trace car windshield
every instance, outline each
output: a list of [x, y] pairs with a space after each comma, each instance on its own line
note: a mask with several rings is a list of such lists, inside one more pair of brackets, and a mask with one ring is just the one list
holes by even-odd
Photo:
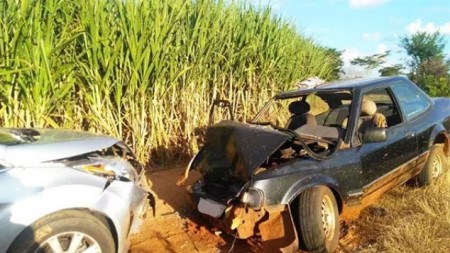
[[304, 125], [312, 125], [332, 127], [339, 127], [345, 129], [348, 119], [352, 95], [350, 91], [330, 91], [326, 92], [318, 92], [280, 99], [273, 99], [265, 106], [253, 121], [254, 124], [269, 124], [286, 129], [295, 130]]

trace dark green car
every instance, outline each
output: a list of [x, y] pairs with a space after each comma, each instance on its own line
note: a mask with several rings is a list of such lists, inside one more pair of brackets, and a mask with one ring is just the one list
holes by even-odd
[[322, 84], [314, 87], [280, 93], [270, 100], [250, 123], [240, 123], [233, 121], [223, 121], [208, 128], [204, 146], [192, 160], [186, 171], [198, 170], [203, 174], [203, 178], [187, 188], [198, 210], [219, 227], [239, 238], [260, 237], [265, 252], [295, 252], [299, 248], [312, 252], [334, 252], [339, 242], [339, 219], [351, 219], [357, 217], [361, 209], [372, 203], [383, 193], [412, 179], [419, 185], [428, 185], [441, 175], [448, 164], [450, 144], [450, 98], [430, 98], [413, 83], [403, 77], [385, 77], [369, 79], [356, 79]]

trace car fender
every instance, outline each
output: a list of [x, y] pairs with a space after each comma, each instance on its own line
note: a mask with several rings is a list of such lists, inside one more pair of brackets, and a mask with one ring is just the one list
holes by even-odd
[[[289, 188], [286, 192], [282, 200], [282, 204], [289, 204], [304, 190], [316, 186], [320, 185], [324, 185], [328, 187], [336, 194], [337, 194], [336, 199], [340, 203], [342, 199], [342, 196], [338, 189], [338, 184], [336, 180], [328, 176], [322, 175], [312, 175], [302, 179], [298, 181]], [[341, 203], [338, 204], [341, 206]]]
[[441, 124], [437, 124], [439, 125], [435, 125], [430, 135], [430, 137], [428, 141], [428, 149], [430, 149], [433, 144], [437, 142], [438, 143], [443, 143], [444, 145], [444, 152], [448, 155], [450, 155], [450, 135], [447, 129]]
[[8, 194], [0, 194], [0, 202], [3, 206], [0, 210], [0, 227], [4, 227], [2, 223], [13, 224], [7, 233], [0, 233], [0, 252], [7, 252], [2, 247], [7, 247], [23, 229], [43, 217], [61, 210], [76, 209], [83, 209], [91, 211], [110, 220], [114, 226], [113, 230], [117, 232], [118, 246], [119, 253], [126, 249], [128, 230], [130, 223], [130, 211], [136, 211], [146, 199], [147, 192], [139, 187], [134, 182], [116, 180], [110, 181], [105, 178], [57, 165], [53, 166], [47, 164], [42, 167], [30, 168], [14, 168], [6, 171], [0, 181], [5, 189], [11, 189]]
[[[137, 218], [141, 215], [137, 209], [139, 209], [143, 203], [148, 202], [148, 192], [137, 186], [132, 182], [115, 181], [111, 181], [111, 183], [102, 194], [101, 198], [96, 202], [95, 206], [90, 209], [92, 209], [105, 214], [113, 223], [117, 232], [118, 246], [118, 252], [126, 252], [129, 246], [127, 238], [129, 233], [136, 232], [135, 227], [135, 222], [131, 224], [132, 219], [131, 212], [135, 218], [133, 221], [140, 220], [141, 222], [143, 217]], [[124, 205], [124, 200], [128, 199], [131, 200], [129, 205]]]
[[[91, 208], [101, 195], [102, 188], [84, 185], [64, 185], [45, 189], [28, 196], [12, 204], [7, 208], [3, 209], [0, 215], [0, 220], [8, 220], [13, 225], [8, 231], [8, 233], [2, 233], [0, 241], [5, 242], [12, 242], [19, 234], [22, 230], [36, 221], [45, 216], [64, 209], [85, 208]], [[9, 245], [1, 245], [0, 252], [6, 252], [6, 250]]]
[[[77, 209], [84, 209], [96, 213], [110, 220], [114, 226], [112, 233], [116, 232], [117, 240], [118, 252], [121, 252], [128, 247], [126, 230], [130, 225], [130, 214], [128, 210], [128, 206], [123, 206], [123, 199], [112, 191], [105, 191], [101, 188], [90, 186], [68, 185], [51, 188], [35, 194], [13, 204], [0, 215], [6, 215], [10, 216], [10, 221], [17, 225], [3, 236], [10, 238], [2, 238], [6, 241], [13, 241], [20, 233], [24, 228], [30, 225], [44, 216], [64, 210]], [[6, 249], [0, 248], [0, 252], [6, 252]], [[4, 246], [9, 247], [9, 245]]]

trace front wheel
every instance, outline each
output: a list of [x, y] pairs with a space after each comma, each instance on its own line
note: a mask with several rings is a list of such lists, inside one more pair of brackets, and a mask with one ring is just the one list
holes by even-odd
[[76, 253], [106, 253], [115, 252], [115, 244], [109, 228], [101, 221], [97, 218], [90, 214], [82, 211], [71, 210], [69, 211], [62, 211], [45, 217], [26, 228], [23, 231], [15, 240], [8, 250], [8, 252], [33, 253], [55, 253], [59, 252]]
[[298, 217], [299, 237], [302, 249], [311, 252], [334, 252], [338, 245], [339, 235], [339, 212], [335, 197], [331, 190], [325, 186], [317, 186], [306, 190], [300, 194], [298, 204], [299, 202], [298, 211], [299, 209]]

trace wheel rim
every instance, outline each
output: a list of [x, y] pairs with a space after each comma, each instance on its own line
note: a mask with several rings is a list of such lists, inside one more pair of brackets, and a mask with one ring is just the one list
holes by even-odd
[[35, 253], [101, 253], [101, 248], [98, 242], [88, 235], [81, 232], [73, 231], [75, 232], [66, 232], [57, 234], [47, 239], [40, 245], [38, 250], [35, 251]]
[[438, 178], [441, 173], [442, 169], [442, 161], [440, 156], [438, 155], [436, 156], [435, 156], [432, 162], [432, 178], [434, 179]]
[[333, 238], [334, 236], [336, 225], [336, 220], [334, 206], [332, 201], [330, 197], [325, 195], [322, 201], [322, 217], [323, 227], [326, 239], [329, 240]]

